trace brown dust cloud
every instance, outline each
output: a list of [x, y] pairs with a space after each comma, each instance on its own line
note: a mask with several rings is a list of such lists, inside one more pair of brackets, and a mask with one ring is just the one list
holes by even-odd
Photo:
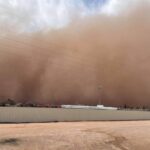
[[150, 14], [150, 9], [149, 5], [141, 3], [128, 13], [124, 13], [120, 16], [112, 16], [100, 15], [87, 17], [83, 19], [79, 19], [75, 18], [74, 21], [67, 26], [56, 30], [41, 32], [42, 31], [31, 33], [18, 33], [14, 31], [9, 32], [9, 28], [7, 34], [1, 34], [0, 39], [0, 101], [6, 100], [9, 98], [19, 102], [30, 102], [42, 104], [75, 104], [96, 105], [100, 103], [109, 106], [121, 106], [125, 105], [134, 106], [150, 106]]

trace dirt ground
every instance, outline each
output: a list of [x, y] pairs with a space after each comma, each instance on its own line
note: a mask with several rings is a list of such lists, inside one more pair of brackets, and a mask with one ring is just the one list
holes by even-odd
[[148, 150], [150, 146], [150, 121], [129, 121], [131, 122], [125, 121], [127, 122], [76, 122], [71, 123], [69, 122], [64, 123], [59, 123], [27, 124], [0, 124], [0, 150]]

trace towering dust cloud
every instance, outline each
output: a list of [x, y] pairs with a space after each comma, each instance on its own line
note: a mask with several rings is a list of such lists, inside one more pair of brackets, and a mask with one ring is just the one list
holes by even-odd
[[150, 7], [149, 1], [145, 1], [132, 4], [132, 10], [122, 12], [121, 15], [114, 15], [112, 16], [100, 14], [78, 19], [75, 17], [73, 21], [67, 26], [55, 30], [45, 31], [27, 32], [18, 33], [16, 28], [12, 33], [12, 29], [7, 29], [10, 33], [3, 31], [0, 40], [0, 100], [4, 100], [10, 98], [17, 101], [28, 102], [34, 102], [44, 104], [87, 104], [94, 105], [100, 103], [112, 106], [121, 106], [125, 104], [131, 106], [150, 106], [150, 17], [149, 13]]

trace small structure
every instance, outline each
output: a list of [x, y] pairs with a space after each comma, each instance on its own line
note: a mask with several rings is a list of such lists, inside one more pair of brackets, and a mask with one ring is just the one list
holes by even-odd
[[99, 109], [110, 110], [118, 110], [118, 108], [116, 107], [107, 107], [103, 105], [97, 105], [98, 110]]

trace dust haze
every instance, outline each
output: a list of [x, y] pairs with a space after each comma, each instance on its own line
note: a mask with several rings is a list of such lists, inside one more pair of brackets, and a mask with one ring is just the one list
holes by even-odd
[[145, 2], [136, 6], [131, 10], [118, 16], [112, 16], [100, 15], [87, 17], [83, 19], [75, 19], [70, 25], [60, 29], [42, 32], [28, 33], [18, 33], [7, 28], [7, 34], [1, 34], [0, 39], [0, 100], [2, 101], [9, 98], [17, 101], [18, 102], [31, 102], [43, 104], [82, 104], [95, 105], [100, 103], [105, 105], [114, 106], [122, 106], [125, 104], [131, 106], [150, 106], [150, 14], [149, 16], [150, 5]]

